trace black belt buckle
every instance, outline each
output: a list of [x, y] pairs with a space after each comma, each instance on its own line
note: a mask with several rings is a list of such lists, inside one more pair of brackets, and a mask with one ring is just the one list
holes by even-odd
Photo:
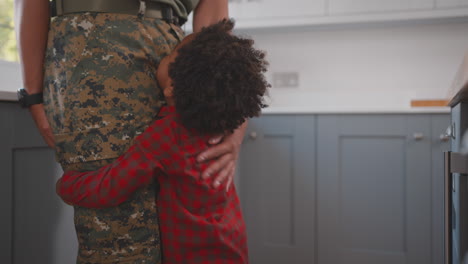
[[163, 6], [161, 9], [162, 15], [162, 19], [166, 21], [166, 22], [173, 23], [174, 21], [173, 11], [171, 7], [169, 6]]
[[161, 11], [162, 11], [163, 20], [164, 20], [169, 23], [172, 23], [178, 26], [182, 25], [179, 23], [182, 22], [179, 18], [178, 16], [174, 15], [174, 12], [171, 6], [163, 6]]

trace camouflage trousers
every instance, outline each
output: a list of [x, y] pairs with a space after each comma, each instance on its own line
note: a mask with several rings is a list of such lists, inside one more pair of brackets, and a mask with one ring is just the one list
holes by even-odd
[[[136, 136], [143, 131], [155, 117], [159, 109], [164, 103], [163, 95], [156, 81], [156, 70], [160, 60], [178, 44], [183, 36], [182, 30], [178, 27], [160, 20], [122, 14], [96, 13], [79, 13], [54, 18], [51, 22], [45, 59], [44, 88], [44, 102], [46, 113], [54, 134], [56, 143], [56, 158], [65, 170], [94, 170], [109, 163], [127, 150]], [[161, 262], [160, 242], [156, 201], [157, 182], [136, 192], [130, 200], [116, 207], [100, 209], [92, 209], [75, 206], [74, 220], [79, 244], [77, 264], [120, 263], [142, 263], [155, 264]]]

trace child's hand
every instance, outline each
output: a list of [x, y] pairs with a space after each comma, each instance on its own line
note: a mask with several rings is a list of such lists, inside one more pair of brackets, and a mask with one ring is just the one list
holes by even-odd
[[202, 173], [202, 177], [205, 179], [217, 174], [217, 176], [212, 183], [214, 188], [220, 187], [221, 183], [226, 182], [226, 191], [229, 190], [234, 178], [236, 166], [241, 144], [245, 133], [247, 122], [245, 122], [242, 126], [235, 130], [233, 134], [225, 136], [219, 136], [210, 139], [209, 144], [214, 145], [200, 154], [197, 158], [198, 162], [204, 162], [213, 159], [218, 159], [213, 163]]

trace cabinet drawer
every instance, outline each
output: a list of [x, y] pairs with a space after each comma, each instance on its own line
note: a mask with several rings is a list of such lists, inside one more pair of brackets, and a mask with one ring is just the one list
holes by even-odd
[[433, 1], [429, 0], [395, 0], [391, 1], [385, 0], [329, 0], [329, 13], [333, 15], [334, 14], [345, 14], [368, 13], [386, 12], [399, 11], [408, 11], [422, 9], [433, 9]]

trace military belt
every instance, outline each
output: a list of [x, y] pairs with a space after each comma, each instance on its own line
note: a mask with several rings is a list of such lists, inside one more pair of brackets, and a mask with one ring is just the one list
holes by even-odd
[[[124, 14], [137, 15], [140, 13], [141, 3], [139, 0], [54, 0], [51, 2], [51, 17], [83, 12], [95, 12], [118, 13]], [[180, 26], [182, 21], [178, 16], [174, 15], [173, 9], [168, 5], [148, 0], [144, 1], [146, 9], [143, 13], [145, 17], [162, 19], [170, 23], [173, 23]]]

